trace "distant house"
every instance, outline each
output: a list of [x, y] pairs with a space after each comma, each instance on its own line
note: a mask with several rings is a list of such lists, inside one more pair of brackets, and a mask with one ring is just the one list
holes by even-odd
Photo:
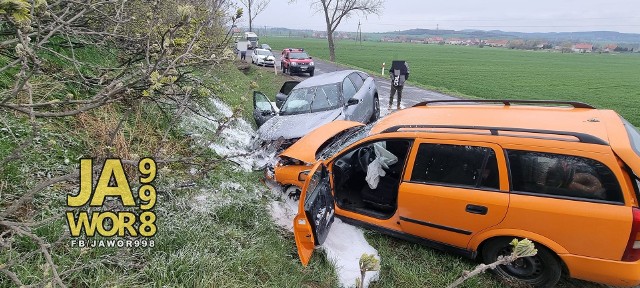
[[509, 40], [485, 40], [485, 44], [486, 46], [495, 47], [505, 47], [509, 44]]
[[464, 41], [465, 45], [469, 46], [478, 45], [482, 42], [480, 40], [476, 38], [477, 39], [468, 39]]
[[614, 52], [615, 50], [618, 46], [615, 44], [610, 44], [606, 46], [605, 46], [603, 50], [603, 51], [608, 53], [609, 52]]
[[429, 37], [431, 38], [427, 38], [425, 41], [426, 44], [438, 44], [442, 42], [444, 42], [444, 38], [440, 37]]
[[548, 42], [543, 42], [538, 44], [533, 48], [538, 49], [545, 49], [545, 47], [550, 47], [550, 46]]
[[313, 32], [312, 37], [315, 38], [321, 38], [326, 39], [327, 37], [326, 32]]
[[460, 45], [464, 44], [464, 40], [459, 38], [450, 38], [445, 41], [446, 44], [455, 45]]
[[588, 53], [592, 52], [593, 48], [593, 45], [588, 43], [577, 43], [579, 44], [574, 44], [571, 49], [572, 49], [573, 52], [584, 53]]

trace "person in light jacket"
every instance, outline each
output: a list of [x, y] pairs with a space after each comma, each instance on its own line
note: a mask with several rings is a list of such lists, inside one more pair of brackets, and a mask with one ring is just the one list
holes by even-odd
[[394, 96], [397, 90], [397, 109], [400, 109], [400, 105], [402, 96], [402, 92], [405, 81], [409, 79], [409, 69], [408, 65], [406, 61], [398, 60], [394, 60], [389, 71], [391, 79], [391, 84], [389, 104], [389, 109], [391, 109], [393, 101]]

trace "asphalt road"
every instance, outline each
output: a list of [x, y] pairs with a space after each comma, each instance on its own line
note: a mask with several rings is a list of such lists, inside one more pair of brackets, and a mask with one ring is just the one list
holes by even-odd
[[[406, 84], [403, 90], [403, 94], [401, 108], [405, 108], [410, 107], [420, 102], [430, 100], [458, 99], [457, 98], [437, 92], [424, 89], [407, 84]], [[385, 115], [389, 113], [388, 104], [390, 93], [391, 81], [388, 75], [388, 71], [385, 71], [385, 76], [381, 76], [380, 74], [372, 75], [376, 82], [380, 99], [381, 115]], [[330, 62], [317, 59], [314, 59], [315, 67], [315, 75], [342, 70], [351, 69], [351, 68], [341, 66]], [[301, 81], [309, 78], [308, 74], [294, 74], [293, 79]], [[278, 55], [276, 55], [276, 67], [279, 74], [281, 71]], [[246, 61], [251, 64], [251, 51], [247, 51]], [[273, 67], [265, 67], [263, 68], [273, 70]], [[397, 105], [394, 100], [393, 109]], [[412, 73], [416, 73], [414, 70]]]

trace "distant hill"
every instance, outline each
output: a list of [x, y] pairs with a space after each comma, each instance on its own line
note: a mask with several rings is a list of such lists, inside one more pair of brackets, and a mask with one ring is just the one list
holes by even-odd
[[478, 30], [460, 30], [462, 31], [448, 30], [414, 29], [381, 33], [371, 33], [377, 36], [408, 36], [419, 37], [440, 36], [470, 38], [483, 38], [481, 39], [491, 38], [502, 39], [515, 38], [528, 40], [529, 39], [536, 39], [552, 41], [592, 42], [634, 43], [640, 43], [640, 34], [613, 32], [615, 31], [599, 31], [577, 32], [557, 32], [535, 33], [513, 32], [508, 32], [497, 30], [486, 31]]
[[[566, 32], [527, 33], [523, 32], [509, 32], [497, 30], [492, 30], [488, 31], [469, 29], [457, 31], [455, 30], [443, 30], [423, 29], [417, 28], [417, 29], [377, 33], [364, 33], [365, 37], [371, 40], [378, 40], [385, 37], [404, 37], [420, 39], [431, 37], [457, 38], [478, 39], [511, 39], [534, 40], [541, 40], [553, 42], [558, 42], [569, 41], [575, 43], [581, 42], [598, 43], [604, 44], [611, 43], [623, 44], [624, 43], [637, 45], [640, 44], [640, 34], [628, 33], [623, 33], [611, 31]], [[313, 37], [313, 34], [326, 35], [325, 31], [319, 31], [273, 27], [262, 29], [258, 26], [256, 32], [261, 35], [304, 37]], [[354, 34], [356, 32], [337, 31], [336, 33]]]

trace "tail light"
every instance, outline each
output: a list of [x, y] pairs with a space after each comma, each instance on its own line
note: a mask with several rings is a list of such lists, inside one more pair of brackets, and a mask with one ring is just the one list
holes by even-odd
[[632, 210], [633, 218], [632, 227], [627, 246], [622, 257], [622, 261], [630, 262], [634, 262], [640, 259], [640, 209], [633, 207]]

